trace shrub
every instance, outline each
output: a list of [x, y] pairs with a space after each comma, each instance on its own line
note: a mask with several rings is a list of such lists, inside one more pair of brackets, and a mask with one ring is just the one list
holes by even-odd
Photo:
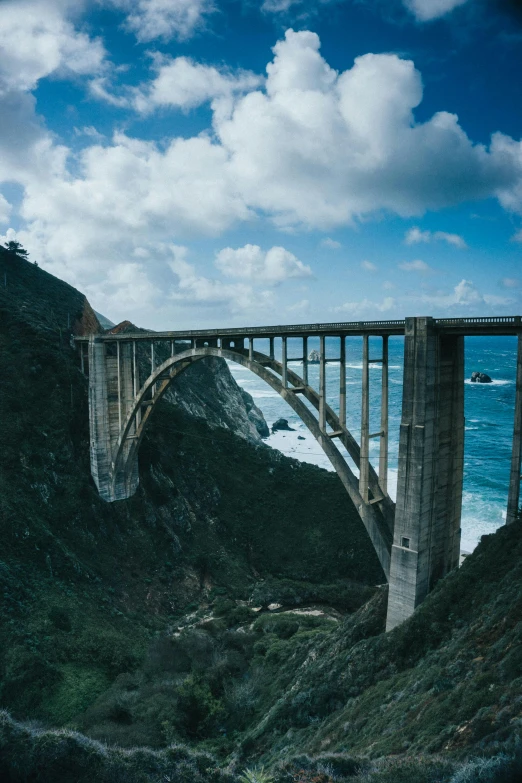
[[264, 767], [253, 769], [246, 769], [241, 776], [240, 774], [239, 780], [243, 783], [273, 783], [274, 779], [273, 775], [272, 775], [264, 770]]

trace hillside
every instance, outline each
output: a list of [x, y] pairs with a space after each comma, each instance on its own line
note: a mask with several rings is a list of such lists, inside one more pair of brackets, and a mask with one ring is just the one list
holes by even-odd
[[[425, 783], [515, 783], [522, 775], [519, 747], [522, 724], [522, 525], [513, 525], [487, 537], [459, 571], [442, 580], [412, 618], [389, 634], [383, 634], [386, 596], [381, 569], [357, 515], [335, 474], [286, 458], [266, 447], [251, 429], [248, 406], [222, 361], [215, 361], [191, 393], [190, 376], [157, 410], [140, 453], [140, 487], [134, 498], [110, 505], [100, 501], [89, 474], [87, 384], [68, 334], [102, 327], [84, 297], [68, 285], [0, 249], [0, 316], [0, 398], [4, 437], [0, 457], [0, 708], [0, 779], [4, 781], [162, 783], [166, 780], [235, 783], [245, 768], [269, 770], [274, 783]], [[230, 391], [229, 411], [220, 414], [214, 401]], [[251, 783], [266, 783], [258, 773]]]

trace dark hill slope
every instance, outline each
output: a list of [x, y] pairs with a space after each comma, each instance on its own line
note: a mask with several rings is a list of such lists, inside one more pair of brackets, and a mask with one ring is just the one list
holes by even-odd
[[481, 544], [459, 569], [442, 580], [409, 620], [386, 635], [383, 631], [386, 603], [384, 591], [318, 643], [308, 645], [308, 654], [297, 650], [295, 673], [272, 708], [244, 740], [250, 753], [256, 748], [273, 761], [291, 741], [293, 752], [347, 752], [377, 757], [392, 754], [450, 753], [457, 756], [476, 753], [514, 752], [522, 740], [522, 524], [516, 523], [482, 539]]
[[[0, 254], [0, 281], [7, 267], [7, 288], [0, 288], [0, 405], [2, 413], [2, 448], [0, 452], [0, 704], [24, 719], [38, 717], [60, 726], [80, 713], [121, 674], [140, 667], [152, 636], [180, 617], [188, 607], [208, 606], [218, 598], [247, 599], [258, 584], [266, 585], [266, 599], [284, 592], [293, 600], [326, 596], [342, 607], [355, 608], [367, 597], [367, 589], [350, 586], [347, 576], [372, 585], [383, 580], [380, 567], [358, 518], [336, 476], [282, 457], [263, 446], [255, 446], [225, 429], [213, 428], [166, 403], [157, 411], [140, 455], [141, 486], [133, 499], [112, 505], [100, 501], [89, 474], [87, 383], [78, 366], [77, 356], [64, 334], [69, 316], [80, 322], [89, 308], [83, 296], [28, 262]], [[325, 590], [324, 581], [336, 586]]]

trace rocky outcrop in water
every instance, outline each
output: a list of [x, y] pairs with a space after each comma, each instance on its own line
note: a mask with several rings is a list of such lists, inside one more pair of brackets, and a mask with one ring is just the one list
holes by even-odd
[[272, 432], [281, 431], [294, 431], [294, 428], [290, 427], [287, 420], [283, 418], [280, 418], [273, 423], [272, 428]]
[[472, 383], [492, 383], [492, 378], [488, 375], [484, 373], [475, 370], [472, 374], [470, 379]]

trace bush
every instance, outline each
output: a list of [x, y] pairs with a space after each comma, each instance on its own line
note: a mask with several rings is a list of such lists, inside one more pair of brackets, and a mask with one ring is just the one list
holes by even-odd
[[519, 751], [513, 758], [503, 754], [491, 758], [483, 759], [476, 759], [468, 762], [452, 777], [450, 783], [518, 783], [522, 778], [522, 752]]

